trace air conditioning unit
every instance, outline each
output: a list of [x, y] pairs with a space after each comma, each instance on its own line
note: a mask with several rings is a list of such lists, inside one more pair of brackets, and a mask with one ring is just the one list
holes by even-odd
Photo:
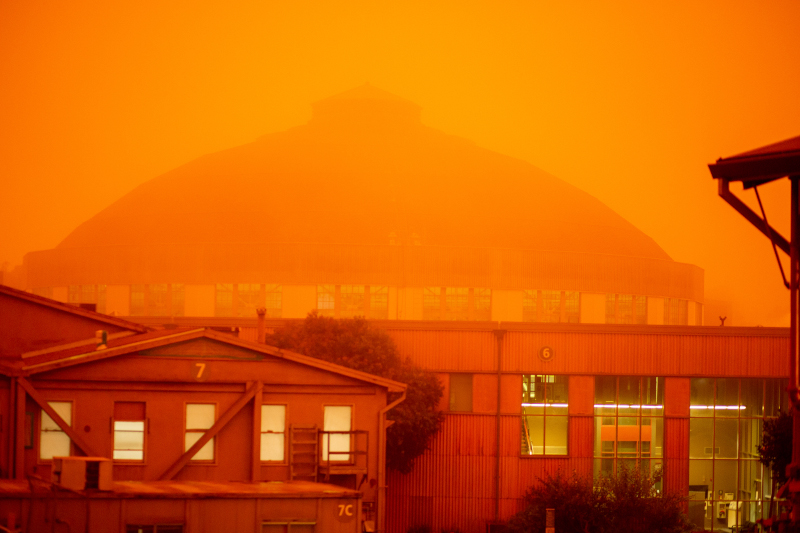
[[51, 477], [51, 481], [71, 490], [101, 490], [108, 491], [112, 489], [113, 476], [112, 469], [112, 462], [109, 458], [95, 457], [54, 457]]

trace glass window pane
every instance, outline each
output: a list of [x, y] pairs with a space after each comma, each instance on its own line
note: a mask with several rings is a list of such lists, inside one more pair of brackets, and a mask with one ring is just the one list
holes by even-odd
[[737, 487], [738, 462], [734, 460], [722, 460], [718, 459], [714, 461], [714, 479], [715, 499], [719, 500], [736, 499]]
[[725, 458], [736, 459], [738, 450], [738, 420], [732, 419], [718, 419], [715, 420], [715, 458]]
[[[65, 422], [69, 426], [71, 426], [72, 417], [71, 416], [72, 402], [46, 402]], [[41, 430], [51, 430], [60, 431], [60, 428], [46, 412], [42, 411]]]
[[423, 291], [423, 320], [441, 320], [441, 287], [425, 287]]
[[371, 286], [369, 289], [370, 305], [369, 317], [373, 319], [388, 319], [388, 287]]
[[283, 461], [285, 456], [284, 451], [284, 444], [285, 442], [284, 433], [262, 433], [261, 437], [260, 456], [262, 461]]
[[70, 440], [66, 433], [59, 431], [48, 431], [40, 433], [40, 458], [46, 460], [55, 457], [66, 456], [70, 456]]
[[144, 421], [114, 421], [114, 429], [118, 431], [133, 431], [144, 432]]
[[365, 316], [365, 287], [362, 285], [340, 285], [340, 317], [345, 318], [352, 318], [358, 316]]
[[734, 418], [738, 417], [739, 403], [739, 379], [735, 378], [718, 378], [716, 381], [716, 388], [715, 417], [721, 417]]
[[[192, 458], [192, 460], [214, 460], [214, 442], [215, 438], [211, 438]], [[187, 432], [185, 435], [185, 451], [187, 451], [202, 437], [203, 433], [201, 432]]]
[[695, 417], [712, 417], [714, 414], [714, 378], [699, 378], [697, 379], [691, 379], [690, 412], [690, 416]]
[[619, 378], [619, 388], [618, 411], [619, 415], [638, 416], [640, 411], [640, 378], [636, 377], [623, 376]]
[[689, 457], [693, 459], [710, 459], [713, 455], [713, 451], [712, 447], [713, 441], [713, 419], [701, 418], [690, 419], [689, 452]]
[[538, 416], [522, 416], [522, 455], [542, 455], [544, 452], [544, 417]]
[[761, 417], [763, 413], [764, 379], [741, 379], [741, 406], [739, 413], [739, 417]]
[[114, 450], [143, 450], [144, 438], [144, 433], [140, 431], [124, 431], [114, 430]]
[[542, 321], [556, 323], [560, 322], [561, 298], [561, 291], [543, 290], [541, 292], [542, 314]]
[[351, 416], [352, 408], [349, 406], [324, 406], [324, 414], [323, 431], [332, 433], [324, 434], [322, 439], [323, 443], [322, 449], [322, 454], [323, 460], [338, 461], [348, 461], [352, 458], [346, 453], [333, 453], [336, 452], [350, 452], [350, 434], [334, 433], [337, 432], [349, 432], [351, 428]]
[[663, 413], [663, 391], [664, 387], [663, 378], [655, 377], [644, 377], [642, 380], [642, 416], [661, 416]]
[[523, 321], [528, 322], [534, 322], [538, 321], [537, 313], [538, 291], [534, 290], [523, 290]]
[[547, 416], [545, 419], [545, 453], [548, 455], [567, 455], [568, 429], [568, 417], [564, 416]]
[[186, 429], [208, 429], [213, 426], [215, 419], [215, 410], [216, 406], [213, 404], [186, 404]]
[[564, 298], [565, 296], [565, 321], [569, 323], [580, 323], [580, 293], [576, 291], [565, 291]]
[[781, 406], [783, 406], [782, 410], [786, 410], [787, 400], [787, 394], [785, 388], [785, 384], [784, 380], [778, 379], [767, 379], [765, 385], [766, 385], [765, 406], [765, 416], [771, 417], [778, 416], [778, 411], [781, 410]]
[[610, 376], [597, 376], [595, 379], [595, 414], [616, 415], [616, 377]]
[[744, 459], [758, 459], [758, 446], [760, 445], [763, 427], [763, 419], [759, 418], [743, 419], [740, 422], [740, 457]]
[[317, 285], [317, 310], [319, 315], [332, 317], [334, 316], [335, 300], [335, 285]]
[[120, 460], [143, 461], [143, 450], [125, 450], [115, 449], [113, 452], [112, 458], [116, 460]]
[[286, 407], [283, 405], [262, 405], [261, 414], [261, 432], [285, 432], [285, 413]]
[[266, 316], [270, 318], [282, 318], [282, 285], [267, 284], [265, 288], [265, 300]]

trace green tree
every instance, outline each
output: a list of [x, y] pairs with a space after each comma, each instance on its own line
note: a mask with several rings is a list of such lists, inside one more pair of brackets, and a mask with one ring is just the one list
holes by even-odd
[[266, 337], [266, 344], [294, 351], [343, 366], [401, 382], [407, 385], [406, 400], [387, 413], [387, 418], [396, 422], [387, 429], [387, 466], [403, 473], [410, 473], [416, 459], [428, 448], [432, 439], [442, 426], [443, 414], [436, 409], [443, 394], [443, 387], [435, 375], [416, 366], [407, 359], [402, 359], [393, 340], [384, 331], [373, 328], [364, 318], [346, 319], [336, 319], [320, 316], [314, 311], [301, 322], [291, 322]]
[[623, 531], [627, 533], [686, 533], [693, 529], [681, 508], [686, 498], [670, 493], [660, 494], [655, 490], [653, 480], [648, 473], [637, 469], [621, 468], [616, 476], [602, 476], [594, 482], [590, 477], [584, 477], [574, 473], [569, 477], [560, 472], [540, 479], [540, 483], [528, 490], [525, 496], [525, 508], [509, 520], [509, 531], [516, 533], [545, 532], [545, 509], [552, 508], [555, 512], [555, 529], [560, 533], [609, 533]]

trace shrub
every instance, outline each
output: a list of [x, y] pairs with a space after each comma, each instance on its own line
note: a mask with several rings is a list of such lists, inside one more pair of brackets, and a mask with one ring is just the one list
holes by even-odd
[[568, 477], [560, 472], [540, 479], [540, 483], [527, 490], [525, 497], [525, 508], [509, 521], [509, 531], [515, 533], [545, 533], [545, 509], [555, 509], [555, 528], [558, 533], [615, 533], [621, 531], [628, 533], [685, 533], [693, 530], [682, 510], [683, 497], [673, 494], [657, 494], [650, 474], [641, 470], [621, 468], [617, 476], [601, 476], [594, 484], [590, 477], [584, 477], [574, 473]]

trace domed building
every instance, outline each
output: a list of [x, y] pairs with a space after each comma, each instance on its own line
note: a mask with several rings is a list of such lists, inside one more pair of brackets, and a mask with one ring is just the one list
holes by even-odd
[[[24, 258], [28, 290], [66, 302], [86, 304], [155, 328], [182, 326], [234, 329], [241, 340], [262, 340], [261, 333], [314, 311], [332, 317], [366, 316], [395, 340], [400, 354], [436, 375], [443, 387], [444, 426], [410, 473], [389, 472], [368, 485], [377, 496], [364, 500], [364, 514], [383, 532], [402, 533], [417, 525], [437, 531], [492, 532], [523, 507], [526, 490], [547, 475], [570, 471], [588, 477], [635, 466], [651, 474], [655, 488], [687, 496], [687, 514], [698, 530], [733, 531], [770, 514], [773, 489], [769, 471], [758, 462], [756, 450], [764, 423], [785, 408], [789, 336], [786, 328], [694, 327], [703, 325], [703, 270], [673, 261], [654, 241], [596, 199], [525, 162], [487, 150], [423, 125], [418, 105], [366, 85], [315, 103], [309, 124], [263, 137], [250, 144], [205, 156], [141, 185], [77, 228], [55, 249], [30, 253]], [[251, 481], [274, 481], [266, 471], [273, 466], [291, 470], [294, 444], [286, 435], [284, 460], [264, 465], [253, 451]], [[250, 387], [221, 372], [192, 385], [201, 393]], [[333, 408], [344, 407], [340, 390], [314, 388], [311, 393]], [[165, 360], [159, 379], [168, 389], [182, 361]], [[64, 385], [45, 372], [40, 386], [63, 400]], [[202, 367], [224, 361], [219, 353], [184, 349], [183, 356], [203, 353]], [[104, 374], [98, 389], [118, 389], [124, 376]], [[203, 475], [230, 482], [227, 471], [210, 465]], [[179, 436], [190, 429], [177, 423], [162, 430]], [[313, 409], [319, 427], [326, 427], [321, 409]], [[256, 308], [266, 308], [269, 320], [256, 319]]]
[[657, 243], [592, 196], [520, 160], [493, 152], [421, 124], [419, 106], [367, 84], [315, 103], [310, 123], [263, 137], [250, 144], [204, 156], [141, 185], [74, 230], [55, 249], [30, 253], [24, 258], [28, 290], [63, 301], [95, 304], [98, 311], [125, 316], [255, 316], [256, 307], [266, 307], [270, 318], [300, 318], [316, 308], [320, 314], [341, 317], [361, 315], [376, 319], [661, 324], [702, 324], [703, 271], [696, 266], [674, 262]]

